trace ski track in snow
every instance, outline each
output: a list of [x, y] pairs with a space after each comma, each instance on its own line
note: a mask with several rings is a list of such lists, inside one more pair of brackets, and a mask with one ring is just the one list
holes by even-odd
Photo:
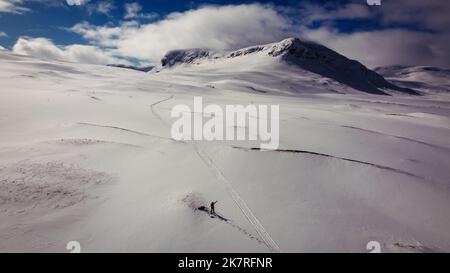
[[123, 131], [131, 133], [140, 135], [145, 136], [162, 139], [167, 140], [175, 141], [174, 139], [166, 137], [155, 135], [150, 134], [134, 130], [116, 126], [106, 125], [97, 124], [85, 122], [78, 122], [78, 124], [83, 125], [92, 126], [96, 127], [109, 128]]
[[249, 237], [250, 239], [255, 240], [260, 244], [265, 244], [265, 242], [253, 234], [237, 224], [236, 224], [230, 219], [228, 219], [216, 213], [215, 214], [214, 216], [211, 216], [210, 211], [207, 207], [203, 205], [203, 206], [194, 209], [197, 210], [204, 212], [209, 216], [212, 218], [215, 218], [220, 220], [243, 233], [245, 235]]
[[[259, 236], [264, 244], [268, 247], [270, 251], [279, 253], [282, 251], [279, 247], [269, 234], [265, 229], [261, 223], [252, 212], [248, 206], [240, 196], [234, 189], [218, 167], [214, 163], [204, 150], [199, 149], [197, 145], [194, 142], [193, 145], [194, 149], [198, 155], [208, 168], [213, 171], [218, 180], [223, 184], [231, 196], [234, 201], [247, 219], [256, 231]], [[155, 112], [154, 106], [174, 98], [172, 94], [170, 97], [156, 102], [150, 106], [156, 118], [158, 118], [163, 124], [167, 126], [167, 125], [160, 115]], [[242, 228], [234, 224], [230, 223], [233, 227], [237, 228], [245, 233], [247, 236], [252, 236]], [[259, 239], [256, 241], [260, 241]]]
[[223, 174], [219, 168], [218, 168], [207, 154], [207, 153], [200, 149], [194, 143], [194, 148], [199, 156], [203, 161], [214, 173], [218, 179], [225, 187], [239, 208], [250, 223], [254, 228], [267, 247], [273, 252], [280, 253], [282, 252], [277, 244], [270, 235], [265, 229], [261, 223], [252, 212], [246, 203], [234, 189], [230, 183]]
[[234, 228], [235, 228], [247, 236], [251, 239], [255, 240], [260, 244], [266, 244], [266, 243], [256, 236], [255, 236], [249, 232], [245, 229], [236, 224], [235, 224], [230, 220], [228, 221], [224, 221], [228, 224]]
[[99, 144], [108, 144], [117, 145], [136, 148], [143, 148], [144, 146], [134, 144], [130, 143], [120, 142], [115, 141], [98, 139], [92, 138], [61, 138], [59, 139], [43, 141], [42, 143], [49, 144], [74, 145], [72, 146], [94, 145]]
[[170, 97], [160, 100], [151, 104], [150, 107], [152, 112], [155, 117], [161, 121], [164, 125], [169, 126], [166, 123], [158, 113], [156, 112], [155, 107], [157, 105], [166, 101], [173, 99], [174, 96], [172, 94]]

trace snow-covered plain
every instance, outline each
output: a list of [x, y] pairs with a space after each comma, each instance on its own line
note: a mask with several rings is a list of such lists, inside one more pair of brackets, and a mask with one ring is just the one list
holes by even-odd
[[[0, 55], [0, 251], [66, 252], [67, 241], [79, 241], [83, 252], [111, 251], [132, 252], [367, 252], [366, 246], [369, 241], [379, 241], [383, 252], [413, 252], [450, 251], [450, 97], [445, 93], [421, 96], [398, 94], [393, 96], [371, 95], [348, 87], [333, 80], [276, 61], [268, 63], [264, 58], [237, 59], [164, 69], [157, 73], [146, 73], [120, 68], [39, 60], [2, 51]], [[181, 142], [170, 139], [171, 107], [181, 103], [191, 105], [194, 96], [202, 96], [205, 104], [280, 104], [280, 148], [275, 151], [260, 151], [257, 144], [249, 142]], [[216, 210], [231, 221], [220, 221], [195, 208], [218, 199]]]

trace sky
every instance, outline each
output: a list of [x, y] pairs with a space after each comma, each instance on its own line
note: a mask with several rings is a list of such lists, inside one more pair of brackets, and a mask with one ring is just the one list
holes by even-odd
[[112, 0], [0, 0], [0, 49], [41, 58], [76, 62], [102, 64], [115, 63], [145, 65], [158, 63], [167, 51], [186, 48], [209, 48], [219, 50], [231, 50], [253, 45], [275, 42], [291, 36], [320, 43], [350, 58], [355, 59], [372, 68], [389, 65], [422, 65], [450, 68], [450, 0], [380, 0], [381, 5], [369, 5], [367, 0], [350, 0], [332, 1], [328, 0], [238, 1], [223, 1], [215, 0], [201, 1], [161, 0], [124, 1]]

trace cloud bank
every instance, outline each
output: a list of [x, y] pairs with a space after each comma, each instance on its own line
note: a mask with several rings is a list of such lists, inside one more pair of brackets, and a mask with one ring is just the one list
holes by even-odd
[[129, 64], [125, 61], [117, 58], [111, 54], [94, 46], [76, 44], [67, 46], [56, 46], [51, 40], [44, 38], [36, 38], [20, 37], [11, 51], [17, 54], [28, 55], [44, 59], [85, 63], [96, 64], [101, 64], [118, 63]]
[[[201, 8], [180, 13], [171, 13], [162, 20], [152, 23], [141, 25], [134, 22], [128, 22], [116, 27], [96, 26], [83, 22], [73, 26], [71, 30], [81, 35], [87, 40], [96, 45], [114, 47], [118, 54], [136, 58], [157, 61], [168, 51], [174, 49], [203, 47], [219, 49], [231, 49], [258, 43], [268, 43], [286, 36], [283, 29], [290, 27], [289, 21], [271, 7], [256, 4], [250, 5], [224, 6], [219, 7], [211, 6]], [[131, 12], [129, 17], [135, 13]]]
[[0, 0], [0, 12], [8, 13], [21, 14], [22, 14], [31, 10], [22, 6], [20, 5], [22, 5], [24, 1], [20, 0]]

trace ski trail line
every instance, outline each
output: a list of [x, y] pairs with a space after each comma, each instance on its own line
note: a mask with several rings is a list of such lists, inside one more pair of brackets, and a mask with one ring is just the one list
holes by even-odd
[[[233, 200], [250, 223], [260, 237], [262, 242], [268, 247], [270, 251], [278, 253], [282, 252], [280, 248], [265, 229], [258, 219], [255, 216], [247, 205], [237, 192], [234, 189], [230, 183], [226, 178], [221, 171], [214, 163], [208, 155], [203, 150], [199, 149], [195, 143], [193, 143], [194, 149], [199, 156], [209, 169], [212, 170], [218, 179], [225, 187], [231, 196]], [[173, 94], [171, 96], [165, 99], [155, 102], [150, 105], [152, 112], [164, 125], [169, 126], [156, 111], [154, 108], [157, 105], [163, 102], [173, 99]]]
[[203, 150], [199, 149], [194, 142], [194, 147], [197, 153], [204, 162], [215, 174], [218, 179], [225, 187], [239, 208], [250, 223], [256, 231], [266, 246], [273, 252], [279, 253], [282, 252], [279, 247], [252, 212], [245, 202], [235, 190], [226, 178], [221, 171], [214, 163], [208, 155]]
[[150, 106], [151, 110], [155, 117], [161, 121], [164, 125], [168, 126], [164, 120], [162, 118], [156, 111], [154, 108], [157, 105], [166, 101], [173, 99], [174, 96], [172, 94], [170, 97], [160, 100], [151, 104]]
[[[257, 235], [255, 235], [243, 228], [237, 224], [236, 224], [230, 219], [228, 219], [216, 213], [216, 217], [220, 220], [227, 224], [243, 233], [245, 235], [249, 237], [250, 239], [255, 240], [260, 244], [262, 244], [266, 245], [266, 243]], [[197, 209], [199, 210], [207, 213], [207, 215], [210, 215], [210, 211], [207, 209]]]

